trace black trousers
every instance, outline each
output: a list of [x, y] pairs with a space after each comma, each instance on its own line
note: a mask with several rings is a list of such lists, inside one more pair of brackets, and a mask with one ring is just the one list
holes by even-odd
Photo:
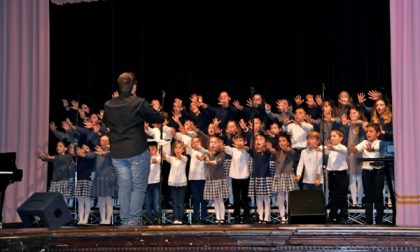
[[243, 215], [245, 217], [249, 217], [249, 211], [250, 209], [249, 204], [250, 200], [248, 196], [249, 180], [249, 178], [245, 179], [236, 179], [232, 178], [232, 187], [234, 202], [234, 212], [233, 214], [236, 219], [240, 216], [240, 209], [242, 208], [244, 212]]
[[376, 169], [370, 170], [362, 169], [362, 180], [365, 197], [364, 199], [365, 205], [366, 224], [373, 224], [373, 206], [375, 206], [376, 211], [376, 215], [375, 219], [377, 224], [383, 224], [384, 206], [384, 198], [383, 194], [384, 182], [384, 169]]
[[328, 171], [328, 180], [329, 198], [329, 202], [330, 210], [329, 217], [332, 219], [337, 219], [341, 217], [347, 218], [348, 214], [347, 196], [348, 192], [349, 180], [347, 170], [342, 171]]

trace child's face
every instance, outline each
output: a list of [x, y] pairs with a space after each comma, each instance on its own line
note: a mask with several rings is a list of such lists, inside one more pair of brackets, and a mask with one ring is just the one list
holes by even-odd
[[258, 118], [254, 118], [253, 121], [254, 123], [253, 128], [254, 126], [254, 131], [258, 131], [261, 130], [263, 124], [262, 123], [260, 119]]
[[62, 144], [64, 143], [58, 142], [56, 148], [57, 153], [59, 154], [63, 154], [67, 151], [67, 147], [64, 146], [66, 145]]
[[91, 123], [96, 124], [99, 122], [99, 118], [98, 118], [97, 114], [92, 114], [90, 117], [90, 119]]
[[177, 143], [174, 148], [174, 154], [176, 157], [180, 157], [182, 155], [184, 148], [183, 150], [183, 145], [179, 143]]
[[253, 104], [256, 104], [261, 105], [262, 103], [262, 99], [261, 95], [256, 94], [256, 95], [253, 96]]
[[89, 105], [83, 104], [81, 106], [82, 111], [86, 113], [89, 113], [90, 112], [90, 108], [87, 106]]
[[340, 136], [337, 132], [333, 131], [332, 133], [331, 131], [330, 138], [330, 142], [332, 145], [336, 145], [341, 143], [343, 139], [344, 138]]
[[290, 145], [286, 137], [279, 137], [278, 142], [280, 148], [283, 149], [290, 147]]
[[330, 104], [330, 103], [327, 102], [323, 104], [323, 108], [324, 114], [329, 113], [333, 112], [332, 111], [332, 108]]
[[199, 109], [195, 103], [191, 103], [190, 106], [190, 111], [195, 114], [199, 112]]
[[270, 133], [274, 135], [277, 135], [280, 131], [279, 125], [275, 123], [273, 124], [271, 124], [270, 127]]
[[304, 121], [305, 115], [306, 117], [306, 112], [302, 109], [297, 109], [295, 113], [294, 119], [295, 117], [295, 122], [299, 123]]
[[200, 146], [201, 148], [201, 143], [200, 139], [199, 139], [195, 137], [196, 138], [192, 138], [191, 143], [191, 145], [192, 149], [196, 149], [195, 150], [199, 148]]
[[246, 142], [242, 137], [235, 137], [233, 141], [234, 141], [235, 146], [238, 148], [243, 148], [245, 146]]
[[238, 131], [238, 129], [235, 122], [230, 121], [230, 123], [229, 121], [226, 127], [226, 133], [231, 134], [236, 134]]
[[315, 137], [309, 137], [307, 140], [307, 147], [311, 149], [315, 149], [319, 146], [320, 140], [319, 140]]
[[341, 104], [346, 105], [349, 103], [349, 94], [347, 92], [343, 91], [339, 94], [339, 100]]
[[350, 109], [349, 116], [351, 121], [356, 121], [360, 119], [360, 114], [357, 110], [353, 109]]
[[278, 107], [280, 111], [287, 111], [288, 109], [288, 107], [289, 105], [287, 100], [280, 100], [279, 103], [279, 107]]
[[149, 151], [151, 156], [153, 156], [157, 154], [157, 148], [158, 150], [157, 146], [153, 145], [149, 146]]
[[215, 139], [214, 137], [210, 139], [210, 144], [209, 142], [210, 150], [215, 152], [219, 150], [220, 148], [220, 142], [216, 137]]
[[366, 130], [366, 137], [368, 141], [373, 141], [379, 138], [380, 134], [380, 132], [376, 131], [375, 128], [371, 127], [367, 127]]
[[209, 124], [208, 129], [208, 134], [211, 136], [215, 134], [215, 133], [214, 125], [213, 124]]
[[160, 104], [159, 100], [152, 100], [151, 105], [153, 108], [154, 109], [158, 111], [160, 108]]
[[386, 106], [384, 101], [380, 100], [378, 100], [375, 104], [375, 108], [378, 114], [381, 115], [385, 112]]
[[227, 92], [221, 92], [218, 99], [219, 99], [219, 103], [223, 106], [228, 106], [231, 98], [230, 97]]
[[265, 150], [266, 144], [266, 140], [263, 136], [257, 135], [255, 139], [255, 147], [256, 151], [261, 151]]
[[184, 128], [187, 130], [192, 130], [192, 129], [194, 125], [192, 121], [188, 120], [186, 120], [184, 124]]
[[181, 108], [180, 104], [176, 103], [175, 101], [173, 104], [173, 112], [176, 113], [180, 113], [181, 112]]
[[100, 147], [104, 150], [108, 150], [110, 146], [109, 139], [107, 136], [104, 136], [100, 138], [100, 143], [99, 141]]

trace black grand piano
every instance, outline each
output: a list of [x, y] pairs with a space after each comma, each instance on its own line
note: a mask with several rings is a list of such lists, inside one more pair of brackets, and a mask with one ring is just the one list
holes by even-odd
[[0, 153], [0, 224], [2, 221], [2, 213], [5, 194], [7, 186], [11, 183], [13, 183], [16, 181], [21, 181], [22, 179], [22, 170], [17, 168], [15, 163], [16, 159], [16, 153]]

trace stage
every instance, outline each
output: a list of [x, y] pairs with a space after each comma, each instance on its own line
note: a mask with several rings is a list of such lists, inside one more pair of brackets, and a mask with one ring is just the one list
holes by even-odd
[[110, 227], [95, 225], [80, 227], [64, 227], [55, 229], [41, 228], [6, 228], [0, 229], [0, 245], [1, 251], [231, 251], [235, 250], [242, 251], [343, 251], [420, 251], [420, 228], [402, 228], [386, 226], [336, 225], [286, 225], [272, 224], [258, 225], [238, 224], [236, 225], [161, 225], [141, 226], [134, 228], [124, 228], [117, 226]]

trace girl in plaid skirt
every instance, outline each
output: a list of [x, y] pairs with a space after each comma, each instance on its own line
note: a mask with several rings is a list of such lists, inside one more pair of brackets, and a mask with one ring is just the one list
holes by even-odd
[[224, 224], [225, 218], [225, 212], [224, 199], [229, 197], [228, 186], [227, 179], [224, 172], [224, 163], [225, 155], [223, 147], [223, 143], [221, 139], [217, 137], [213, 136], [209, 138], [210, 140], [209, 152], [200, 158], [205, 160], [206, 168], [206, 179], [204, 193], [204, 200], [213, 200], [216, 216], [215, 224]]
[[38, 152], [38, 158], [44, 161], [53, 162], [53, 169], [52, 178], [49, 189], [49, 192], [58, 192], [62, 194], [66, 202], [69, 198], [73, 197], [74, 189], [74, 184], [70, 180], [70, 171], [74, 168], [74, 163], [71, 154], [67, 153], [68, 147], [67, 142], [63, 140], [58, 140], [56, 148], [57, 155], [51, 156], [45, 152]]
[[278, 147], [276, 152], [275, 150], [276, 160], [276, 168], [275, 175], [273, 181], [273, 185], [272, 189], [274, 193], [277, 193], [277, 197], [280, 215], [282, 223], [286, 223], [286, 218], [285, 213], [287, 212], [288, 200], [288, 192], [295, 189], [294, 174], [294, 169], [298, 161], [296, 152], [291, 148], [291, 141], [288, 135], [283, 133], [279, 135], [278, 140]]
[[250, 198], [256, 196], [257, 208], [259, 222], [264, 224], [270, 222], [270, 213], [271, 211], [270, 198], [272, 191], [272, 179], [271, 170], [273, 165], [271, 165], [272, 154], [266, 147], [267, 143], [267, 137], [263, 134], [257, 134], [255, 137], [255, 141], [254, 148], [251, 153], [253, 158], [253, 170], [251, 172], [250, 184], [248, 194]]
[[77, 180], [75, 194], [78, 204], [79, 225], [84, 225], [88, 224], [88, 220], [90, 215], [91, 208], [92, 186], [91, 174], [94, 168], [95, 163], [95, 159], [86, 157], [89, 153], [93, 155], [90, 148], [86, 145], [83, 145], [82, 148], [77, 148], [76, 151], [79, 158], [77, 165]]

